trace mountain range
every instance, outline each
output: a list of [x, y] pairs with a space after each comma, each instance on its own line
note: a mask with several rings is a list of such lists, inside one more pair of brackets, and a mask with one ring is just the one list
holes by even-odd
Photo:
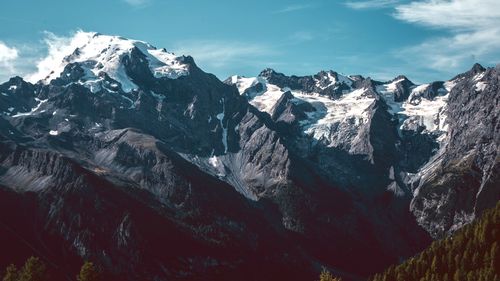
[[471, 69], [448, 80], [417, 85], [402, 75], [388, 81], [377, 81], [367, 77], [324, 71], [308, 76], [289, 76], [267, 68], [255, 77], [233, 76], [224, 81], [200, 69], [191, 56], [179, 56], [141, 41], [95, 33], [79, 32], [71, 44], [74, 48], [52, 64], [50, 71], [36, 73], [30, 82], [16, 76], [0, 85], [0, 245], [9, 255], [0, 255], [0, 266], [35, 255], [43, 259], [60, 274], [57, 279], [71, 280], [84, 259], [92, 261], [112, 280], [273, 280], [277, 279], [312, 280], [324, 266], [345, 280], [359, 280], [418, 253], [436, 239], [443, 238], [471, 222], [500, 199], [499, 158], [499, 90], [500, 66], [485, 68], [476, 63]]

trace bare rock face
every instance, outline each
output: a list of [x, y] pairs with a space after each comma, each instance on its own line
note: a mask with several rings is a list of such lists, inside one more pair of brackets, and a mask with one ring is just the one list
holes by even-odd
[[498, 180], [499, 164], [498, 156], [500, 139], [500, 127], [498, 122], [499, 112], [499, 80], [500, 74], [497, 69], [485, 69], [477, 65], [468, 72], [458, 76], [459, 81], [451, 92], [447, 107], [448, 121], [450, 128], [446, 137], [448, 141], [446, 145], [433, 160], [424, 167], [414, 181], [415, 197], [412, 202], [411, 208], [417, 219], [434, 237], [440, 237], [459, 228], [463, 225], [471, 221], [484, 210], [493, 206], [500, 198], [500, 184]]
[[[470, 71], [456, 76], [447, 82], [439, 81], [421, 85], [416, 85], [402, 75], [388, 82], [380, 82], [358, 76], [344, 76], [331, 72], [321, 72], [316, 75], [301, 77], [284, 75], [269, 69], [264, 70], [256, 79], [262, 90], [247, 97], [254, 106], [269, 113], [272, 119], [282, 118], [292, 124], [298, 120], [300, 125], [295, 134], [286, 138], [289, 149], [304, 158], [312, 160], [314, 170], [338, 186], [346, 186], [363, 191], [364, 196], [379, 194], [385, 190], [412, 200], [411, 209], [417, 220], [433, 237], [440, 237], [457, 229], [469, 222], [483, 210], [492, 206], [499, 199], [497, 158], [498, 144], [498, 125], [496, 121], [498, 113], [498, 86], [497, 69], [486, 69], [476, 63]], [[297, 114], [290, 114], [294, 104], [313, 104], [314, 111], [305, 111], [305, 118], [299, 119]], [[241, 93], [246, 89], [242, 85], [253, 85], [251, 78], [233, 78], [225, 81], [238, 87]], [[349, 85], [349, 90], [337, 96], [331, 96], [322, 89], [339, 87], [339, 85]], [[364, 109], [354, 113], [355, 106], [367, 101]], [[271, 112], [265, 102], [277, 101]], [[344, 112], [345, 117], [337, 118], [334, 111]], [[283, 93], [280, 99], [272, 99], [276, 92]], [[357, 97], [351, 104], [343, 101], [350, 101], [349, 96]], [[364, 94], [360, 96], [354, 94], [360, 88]]]
[[[291, 279], [313, 279], [320, 263], [338, 271], [348, 280], [366, 276], [417, 252], [430, 242], [429, 234], [439, 237], [458, 228], [498, 200], [498, 70], [476, 66], [470, 71], [445, 82], [415, 85], [403, 75], [384, 83], [360, 76], [346, 76], [333, 71], [323, 71], [311, 76], [287, 76], [267, 68], [256, 78], [234, 76], [223, 82], [199, 69], [191, 57], [177, 56], [143, 42], [90, 33], [87, 43], [65, 57], [65, 66], [33, 85], [17, 77], [0, 86], [0, 220], [9, 231], [0, 236], [0, 246], [20, 255], [12, 258], [21, 260], [31, 254], [43, 255], [63, 280], [77, 271], [83, 260], [92, 260], [104, 269], [109, 280], [203, 280], [210, 279], [269, 280], [278, 275]], [[86, 59], [82, 50], [95, 44], [109, 46]], [[0, 265], [13, 261], [0, 260]]]

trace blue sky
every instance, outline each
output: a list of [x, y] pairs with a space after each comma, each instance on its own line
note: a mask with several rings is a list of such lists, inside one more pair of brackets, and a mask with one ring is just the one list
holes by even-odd
[[360, 74], [382, 80], [387, 80], [403, 73], [416, 82], [447, 79], [470, 68], [475, 61], [490, 66], [500, 62], [500, 0], [441, 0], [409, 1], [387, 0], [355, 1], [312, 0], [306, 1], [273, 1], [255, 0], [251, 1], [209, 0], [88, 0], [84, 1], [62, 0], [41, 1], [37, 0], [2, 1], [0, 13], [0, 81], [16, 74], [23, 76], [35, 71], [37, 62], [47, 54], [47, 42], [55, 45], [54, 38], [70, 37], [76, 30], [93, 31], [146, 41], [158, 47], [163, 47], [178, 54], [192, 55], [199, 66], [223, 79], [234, 74], [254, 76], [267, 66], [286, 74], [309, 75], [324, 69], [332, 69], [345, 74]]

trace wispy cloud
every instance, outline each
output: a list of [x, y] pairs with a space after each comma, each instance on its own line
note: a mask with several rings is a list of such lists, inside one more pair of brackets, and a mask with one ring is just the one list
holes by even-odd
[[399, 3], [401, 1], [397, 0], [371, 0], [369, 1], [348, 1], [344, 3], [347, 7], [360, 10], [361, 9], [376, 9], [392, 7]]
[[294, 12], [298, 11], [312, 8], [314, 6], [311, 4], [296, 4], [294, 5], [290, 5], [278, 10], [274, 11], [273, 13], [277, 14]]
[[17, 48], [9, 46], [3, 42], [1, 40], [0, 42], [0, 79], [3, 81], [14, 74], [15, 73], [15, 69], [16, 61], [17, 60], [19, 56], [19, 52]]
[[152, 0], [121, 0], [124, 2], [134, 7], [142, 7], [146, 6], [151, 3]]
[[13, 61], [18, 58], [18, 51], [15, 47], [11, 47], [7, 46], [4, 42], [0, 41], [0, 63], [2, 63], [4, 65], [8, 65]]
[[270, 46], [258, 43], [226, 41], [222, 40], [218, 41], [214, 40], [192, 40], [178, 43], [176, 48], [175, 46], [176, 53], [188, 54], [193, 56], [198, 61], [205, 65], [216, 68], [222, 67], [229, 64], [250, 62], [254, 59], [271, 55], [276, 53], [274, 49]]
[[220, 40], [190, 40], [179, 42], [174, 44], [173, 51], [177, 54], [185, 54], [193, 56], [197, 64], [204, 70], [215, 73], [219, 78], [223, 79], [230, 75], [236, 74], [249, 75], [254, 75], [265, 67], [276, 65], [276, 60], [280, 53], [276, 47], [263, 43], [238, 41]]
[[52, 71], [62, 71], [63, 66], [61, 63], [66, 55], [72, 53], [76, 48], [80, 46], [88, 40], [89, 33], [87, 33], [80, 30], [70, 34], [69, 36], [58, 36], [51, 32], [45, 31], [42, 41], [45, 48], [45, 54], [35, 62], [37, 70], [25, 76], [27, 80], [34, 83], [44, 78]]
[[37, 44], [33, 44], [14, 42], [8, 43], [0, 41], [0, 83], [5, 81], [14, 76], [19, 76], [24, 77], [28, 74], [33, 72], [36, 68], [36, 63], [40, 58], [44, 50], [43, 46]]
[[400, 5], [395, 8], [395, 18], [403, 21], [428, 27], [447, 31], [449, 35], [429, 39], [417, 45], [401, 49], [396, 52], [399, 57], [418, 64], [424, 63], [424, 67], [437, 70], [449, 69], [451, 70], [468, 68], [474, 62], [478, 61], [491, 64], [498, 63], [500, 59], [500, 0], [483, 0], [479, 3], [475, 0], [428, 0], [426, 1], [415, 1], [408, 4]]
[[462, 30], [476, 30], [480, 28], [490, 28], [496, 26], [500, 19], [500, 2], [496, 0], [428, 0], [424, 1], [413, 1], [407, 4], [397, 5], [396, 10], [395, 17], [402, 20], [427, 26], [441, 28], [448, 28]]

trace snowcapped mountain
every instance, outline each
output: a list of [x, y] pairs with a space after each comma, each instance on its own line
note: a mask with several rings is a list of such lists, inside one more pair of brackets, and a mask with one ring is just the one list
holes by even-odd
[[[358, 131], [368, 118], [367, 111], [377, 100], [382, 99], [388, 107], [388, 112], [396, 118], [400, 125], [399, 130], [415, 130], [420, 127], [425, 133], [434, 133], [443, 136], [447, 129], [445, 108], [449, 93], [454, 86], [456, 82], [450, 81], [431, 84], [415, 85], [404, 76], [384, 83], [379, 82], [363, 85], [355, 85], [364, 78], [356, 76], [351, 77], [338, 74], [332, 71], [321, 72], [311, 77], [307, 83], [314, 84], [314, 87], [297, 87], [293, 89], [270, 83], [266, 77], [273, 70], [267, 70], [257, 77], [249, 78], [234, 76], [225, 82], [235, 85], [241, 94], [247, 97], [250, 103], [261, 111], [271, 114], [282, 95], [289, 91], [292, 95], [291, 102], [299, 106], [304, 103], [312, 105], [305, 118], [299, 122], [303, 133], [334, 147], [340, 146], [339, 135], [343, 133], [341, 128]], [[347, 140], [344, 136], [340, 140]]]
[[[82, 259], [91, 260], [103, 268], [110, 279], [131, 280], [203, 280], [210, 279], [269, 280], [279, 273], [294, 278], [312, 279], [324, 264], [350, 281], [381, 270], [391, 263], [416, 253], [430, 242], [430, 235], [440, 237], [458, 228], [498, 200], [498, 68], [485, 69], [478, 65], [448, 81], [416, 85], [402, 75], [384, 83], [357, 75], [347, 76], [331, 71], [323, 71], [311, 76], [287, 76], [268, 68], [252, 79], [234, 75], [223, 82], [199, 69], [191, 57], [175, 55], [140, 41], [93, 33], [78, 32], [68, 43], [39, 64], [39, 71], [27, 81], [17, 76], [0, 85], [0, 219], [15, 235], [7, 240], [0, 239], [0, 245], [21, 256], [36, 253], [51, 261], [62, 274], [75, 271]], [[17, 206], [25, 206], [25, 212], [10, 216]]]
[[64, 70], [69, 64], [78, 63], [82, 67], [83, 75], [78, 78], [78, 82], [87, 87], [93, 92], [98, 91], [103, 85], [104, 79], [103, 75], [105, 74], [120, 84], [110, 84], [111, 88], [120, 86], [123, 91], [128, 92], [134, 89], [138, 89], [138, 86], [133, 83], [125, 70], [125, 66], [132, 55], [138, 54], [141, 60], [147, 60], [149, 68], [154, 77], [159, 78], [167, 77], [173, 79], [190, 74], [185, 63], [183, 62], [185, 58], [176, 56], [168, 52], [164, 49], [158, 49], [145, 42], [123, 38], [123, 37], [103, 35], [98, 33], [78, 31], [66, 47], [59, 53], [49, 57], [42, 61], [39, 71], [30, 77], [31, 82], [35, 83], [40, 81], [46, 84], [59, 77]]
[[[374, 146], [366, 147], [367, 138], [366, 131], [373, 129], [373, 111], [379, 104], [397, 132], [397, 137], [392, 139], [395, 149], [381, 150], [386, 154], [384, 161], [390, 159], [393, 152], [397, 155], [390, 164], [389, 177], [395, 180], [386, 188], [399, 196], [409, 193], [413, 193], [412, 210], [417, 217], [417, 221], [435, 237], [439, 237], [449, 230], [452, 231], [471, 221], [475, 215], [485, 208], [480, 201], [465, 204], [451, 201], [468, 200], [485, 196], [481, 186], [489, 186], [498, 172], [498, 160], [494, 157], [498, 152], [498, 128], [495, 124], [498, 109], [487, 106], [481, 102], [488, 100], [498, 103], [497, 90], [485, 91], [489, 85], [495, 84], [495, 69], [486, 69], [476, 64], [470, 71], [455, 77], [448, 81], [439, 81], [420, 85], [416, 85], [402, 75], [390, 81], [380, 82], [358, 76], [344, 76], [331, 71], [305, 77], [288, 77], [268, 69], [262, 72], [258, 77], [250, 78], [234, 76], [225, 81], [235, 85], [241, 94], [247, 98], [251, 104], [260, 110], [268, 113], [278, 122], [275, 111], [285, 97], [292, 106], [303, 108], [303, 114], [297, 114], [297, 132], [300, 136], [311, 139], [310, 144], [336, 148], [352, 155], [362, 155], [373, 156]], [[483, 178], [478, 180], [479, 185], [468, 182], [474, 191], [467, 195], [458, 195], [453, 191], [448, 190], [445, 198], [436, 195], [432, 189], [436, 183], [429, 184], [434, 181], [453, 181], [443, 186], [445, 189], [456, 184], [456, 178], [445, 180], [443, 166], [451, 165], [443, 158], [456, 159], [468, 154], [450, 149], [450, 137], [463, 134], [462, 127], [470, 125], [461, 121], [467, 117], [453, 118], [451, 122], [447, 116], [457, 114], [457, 108], [467, 104], [470, 108], [483, 109], [482, 121], [475, 120], [473, 124], [479, 124], [478, 135], [483, 135], [486, 140], [488, 156], [478, 155], [477, 139], [470, 134], [457, 145], [456, 149], [464, 150], [469, 147], [470, 158], [481, 159], [482, 164], [474, 168], [482, 171]], [[498, 189], [490, 187], [486, 206], [492, 206], [499, 198]], [[282, 120], [293, 120], [293, 118], [280, 116]], [[431, 194], [421, 195], [423, 189]], [[450, 200], [450, 196], [463, 197]], [[466, 163], [467, 169], [473, 169]]]

